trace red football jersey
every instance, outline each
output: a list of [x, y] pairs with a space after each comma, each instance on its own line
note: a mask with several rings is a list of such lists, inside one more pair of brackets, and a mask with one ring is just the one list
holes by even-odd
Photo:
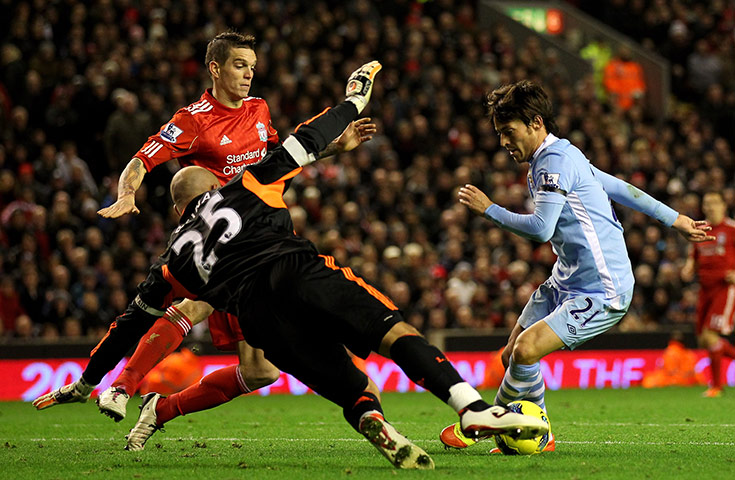
[[727, 271], [735, 270], [735, 221], [726, 217], [719, 225], [712, 225], [712, 229], [709, 234], [716, 237], [715, 241], [699, 243], [694, 243], [692, 253], [696, 262], [700, 284], [705, 288], [724, 284], [724, 278]]
[[160, 131], [151, 137], [134, 156], [142, 161], [148, 171], [158, 165], [176, 158], [182, 167], [192, 165], [201, 166], [213, 172], [223, 185], [240, 172], [244, 166], [261, 161], [266, 153], [280, 142], [272, 124], [269, 109], [265, 101], [257, 97], [247, 97], [240, 108], [230, 108], [223, 105], [212, 96], [211, 89], [207, 89], [198, 101], [176, 112], [170, 122], [161, 127]]

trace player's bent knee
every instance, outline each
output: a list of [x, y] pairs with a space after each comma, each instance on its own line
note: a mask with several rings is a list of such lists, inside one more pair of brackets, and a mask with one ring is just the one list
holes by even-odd
[[512, 355], [515, 363], [528, 365], [538, 362], [540, 356], [534, 345], [530, 342], [525, 341], [518, 339], [513, 347]]
[[246, 365], [240, 364], [239, 367], [241, 374], [248, 388], [252, 391], [275, 383], [280, 377], [280, 370], [266, 360], [253, 365]]
[[379, 351], [380, 355], [389, 356], [390, 348], [397, 339], [409, 335], [414, 335], [421, 336], [420, 332], [416, 328], [404, 321], [400, 321], [391, 328], [382, 339]]
[[212, 314], [214, 310], [208, 303], [201, 301], [196, 301], [185, 299], [175, 306], [180, 312], [188, 318], [192, 325], [195, 325], [205, 320]]

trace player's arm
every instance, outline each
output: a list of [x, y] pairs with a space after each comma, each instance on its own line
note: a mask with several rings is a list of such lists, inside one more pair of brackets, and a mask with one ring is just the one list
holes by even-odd
[[595, 176], [601, 183], [608, 196], [616, 202], [641, 212], [658, 220], [665, 225], [676, 230], [690, 242], [700, 242], [714, 240], [715, 238], [705, 233], [711, 230], [706, 221], [696, 221], [685, 215], [680, 214], [673, 209], [632, 185], [592, 166], [592, 170]]
[[[248, 172], [257, 178], [259, 182], [263, 184], [291, 178], [300, 172], [299, 168], [314, 162], [319, 158], [319, 152], [323, 151], [330, 142], [342, 134], [345, 130], [365, 108], [370, 98], [375, 77], [382, 67], [379, 62], [373, 61], [362, 66], [351, 75], [348, 81], [345, 101], [335, 107], [328, 109], [306, 122], [300, 124], [290, 136], [276, 149], [268, 154], [266, 160], [249, 168]], [[283, 170], [289, 168], [289, 173]], [[283, 155], [284, 150], [288, 155]]]
[[350, 151], [356, 148], [363, 143], [371, 140], [373, 135], [377, 130], [376, 124], [370, 122], [370, 118], [368, 117], [356, 120], [350, 123], [340, 136], [328, 145], [319, 155], [319, 160], [333, 155]]
[[147, 172], [143, 163], [140, 159], [134, 157], [129, 162], [121, 174], [118, 183], [117, 201], [108, 207], [100, 209], [97, 213], [103, 217], [108, 218], [117, 218], [128, 213], [138, 214], [139, 210], [135, 204], [135, 194], [140, 187], [143, 179]]
[[533, 241], [540, 242], [547, 242], [552, 236], [566, 199], [562, 192], [539, 191], [536, 197], [536, 204], [533, 214], [520, 214], [514, 213], [494, 203], [480, 190], [475, 186], [467, 184], [458, 191], [459, 202], [469, 207], [471, 211], [477, 215], [481, 215], [491, 220], [500, 227]]
[[187, 109], [181, 109], [173, 117], [170, 122], [162, 126], [158, 133], [151, 136], [138, 152], [133, 157], [123, 171], [118, 182], [118, 194], [116, 202], [108, 207], [99, 210], [98, 214], [106, 218], [116, 218], [129, 213], [139, 214], [139, 209], [135, 206], [135, 194], [141, 185], [145, 174], [158, 165], [179, 157], [190, 154], [196, 151], [198, 144], [198, 133], [199, 127], [192, 115]]

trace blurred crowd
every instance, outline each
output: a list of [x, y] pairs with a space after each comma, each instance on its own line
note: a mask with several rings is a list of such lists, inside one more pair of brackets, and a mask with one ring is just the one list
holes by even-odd
[[[518, 167], [498, 145], [498, 138], [483, 113], [483, 94], [501, 84], [528, 78], [544, 84], [555, 102], [561, 134], [582, 149], [597, 167], [619, 176], [693, 218], [701, 218], [700, 195], [711, 187], [723, 191], [731, 212], [735, 206], [735, 116], [733, 1], [712, 2], [611, 0], [595, 2], [595, 14], [672, 60], [676, 99], [669, 119], [647, 118], [639, 97], [625, 110], [598, 97], [594, 78], [570, 79], [554, 53], [543, 51], [536, 40], [521, 45], [499, 25], [480, 29], [475, 1], [456, 0], [371, 2], [366, 0], [335, 1], [101, 0], [0, 0], [0, 334], [7, 338], [101, 337], [115, 316], [122, 313], [177, 221], [168, 201], [167, 185], [176, 166], [167, 164], [148, 174], [136, 198], [141, 214], [108, 221], [95, 213], [116, 199], [117, 179], [128, 160], [177, 109], [195, 101], [210, 83], [203, 61], [208, 39], [229, 28], [256, 35], [258, 62], [251, 94], [265, 98], [282, 140], [300, 122], [342, 99], [346, 76], [363, 62], [378, 58], [384, 66], [367, 112], [378, 125], [379, 135], [355, 151], [312, 164], [293, 184], [286, 196], [297, 232], [390, 296], [420, 331], [447, 328], [503, 328], [513, 324], [532, 291], [549, 276], [555, 257], [549, 246], [526, 241], [472, 215], [455, 200], [458, 186], [471, 182], [489, 193], [494, 201], [516, 212], [530, 212], [524, 167]], [[687, 255], [687, 244], [656, 221], [618, 205], [635, 271], [636, 291], [631, 309], [619, 328], [626, 330], [653, 330], [664, 324], [692, 323], [697, 285], [683, 283], [678, 275]]]

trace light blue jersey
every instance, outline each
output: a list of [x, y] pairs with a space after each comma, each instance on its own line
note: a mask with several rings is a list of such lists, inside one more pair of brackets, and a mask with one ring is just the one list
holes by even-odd
[[535, 241], [550, 241], [558, 258], [553, 268], [551, 280], [561, 293], [596, 295], [609, 299], [630, 291], [635, 282], [623, 235], [623, 229], [616, 217], [610, 201], [612, 199], [656, 218], [668, 226], [673, 225], [678, 213], [629, 184], [593, 167], [581, 151], [568, 141], [549, 134], [533, 156], [528, 175], [528, 187], [537, 207], [532, 215], [523, 215], [512, 213], [497, 205], [491, 205], [484, 214], [503, 228]]

